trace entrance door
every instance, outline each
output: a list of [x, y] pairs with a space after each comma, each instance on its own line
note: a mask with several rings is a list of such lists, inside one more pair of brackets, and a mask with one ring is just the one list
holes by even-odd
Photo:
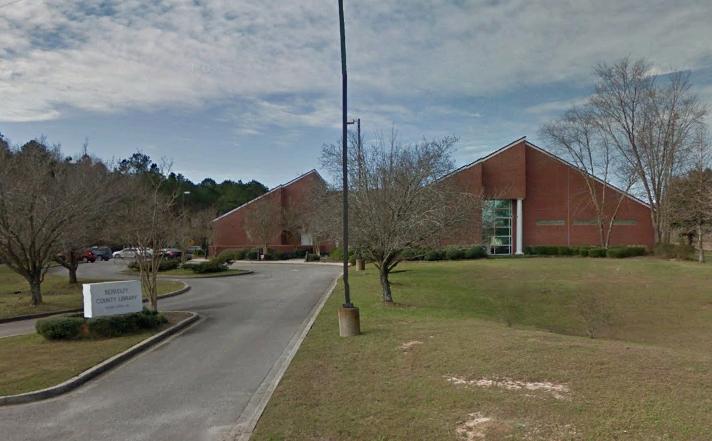
[[488, 253], [494, 255], [510, 255], [512, 252], [512, 200], [506, 200], [496, 199], [484, 201], [482, 213], [482, 239]]

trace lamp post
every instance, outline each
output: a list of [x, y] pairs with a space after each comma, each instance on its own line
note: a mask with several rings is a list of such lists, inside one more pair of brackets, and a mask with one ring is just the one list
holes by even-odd
[[187, 247], [185, 242], [186, 222], [185, 201], [185, 197], [192, 193], [189, 191], [182, 191], [182, 216], [181, 226], [183, 230], [181, 236], [182, 236], [181, 241], [181, 247], [182, 245], [181, 254], [181, 263], [185, 263], [186, 259]]
[[347, 80], [346, 57], [345, 28], [343, 0], [338, 0], [340, 27], [341, 62], [342, 74], [342, 202], [343, 216], [342, 223], [343, 269], [344, 303], [338, 312], [340, 337], [353, 336], [360, 334], [360, 324], [359, 309], [354, 306], [351, 301], [349, 281], [349, 276], [348, 219], [348, 174], [347, 127], [348, 123], [347, 116]]

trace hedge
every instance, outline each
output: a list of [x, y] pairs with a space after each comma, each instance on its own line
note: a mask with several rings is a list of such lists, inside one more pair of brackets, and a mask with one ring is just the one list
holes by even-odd
[[629, 247], [613, 247], [608, 249], [606, 255], [607, 257], [616, 258], [621, 258], [641, 256], [646, 253], [646, 248], [639, 246], [631, 246]]
[[531, 255], [550, 256], [574, 256], [576, 255], [586, 257], [606, 257], [621, 258], [645, 255], [647, 248], [640, 246], [622, 246], [605, 248], [601, 247], [585, 246], [572, 247], [562, 246], [530, 246], [525, 248], [525, 254]]
[[220, 272], [227, 271], [228, 267], [227, 263], [218, 257], [208, 261], [190, 265], [189, 267], [194, 273], [198, 274], [215, 273]]
[[38, 320], [35, 326], [37, 333], [49, 340], [67, 340], [85, 337], [101, 338], [116, 337], [150, 329], [155, 329], [168, 322], [166, 318], [157, 312], [145, 309], [140, 312], [129, 314], [88, 319], [76, 316], [66, 316], [43, 319]]
[[[158, 272], [162, 272], [171, 270], [179, 268], [180, 263], [180, 259], [162, 259], [159, 264]], [[138, 262], [136, 260], [129, 262], [128, 266], [131, 270], [138, 271], [140, 270]]]

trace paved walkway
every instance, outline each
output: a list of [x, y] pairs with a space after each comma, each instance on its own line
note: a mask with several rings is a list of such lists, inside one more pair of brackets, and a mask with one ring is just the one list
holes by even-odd
[[[335, 266], [240, 264], [243, 268], [256, 270], [256, 274], [234, 277], [188, 280], [192, 287], [188, 293], [158, 302], [163, 310], [191, 310], [199, 313], [205, 319], [180, 336], [143, 354], [114, 370], [64, 396], [41, 402], [0, 408], [0, 437], [3, 441], [28, 440], [153, 440], [218, 440], [230, 429], [265, 376], [316, 303], [341, 270]], [[121, 267], [111, 262], [81, 266], [81, 277], [115, 276]]]

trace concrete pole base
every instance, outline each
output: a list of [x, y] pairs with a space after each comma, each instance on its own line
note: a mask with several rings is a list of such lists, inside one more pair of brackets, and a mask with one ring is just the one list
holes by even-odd
[[365, 260], [363, 259], [356, 259], [356, 270], [359, 271], [364, 271], [365, 269]]
[[356, 307], [347, 307], [341, 306], [338, 311], [339, 325], [339, 332], [341, 337], [345, 337], [356, 336], [360, 334], [360, 322], [359, 309]]

